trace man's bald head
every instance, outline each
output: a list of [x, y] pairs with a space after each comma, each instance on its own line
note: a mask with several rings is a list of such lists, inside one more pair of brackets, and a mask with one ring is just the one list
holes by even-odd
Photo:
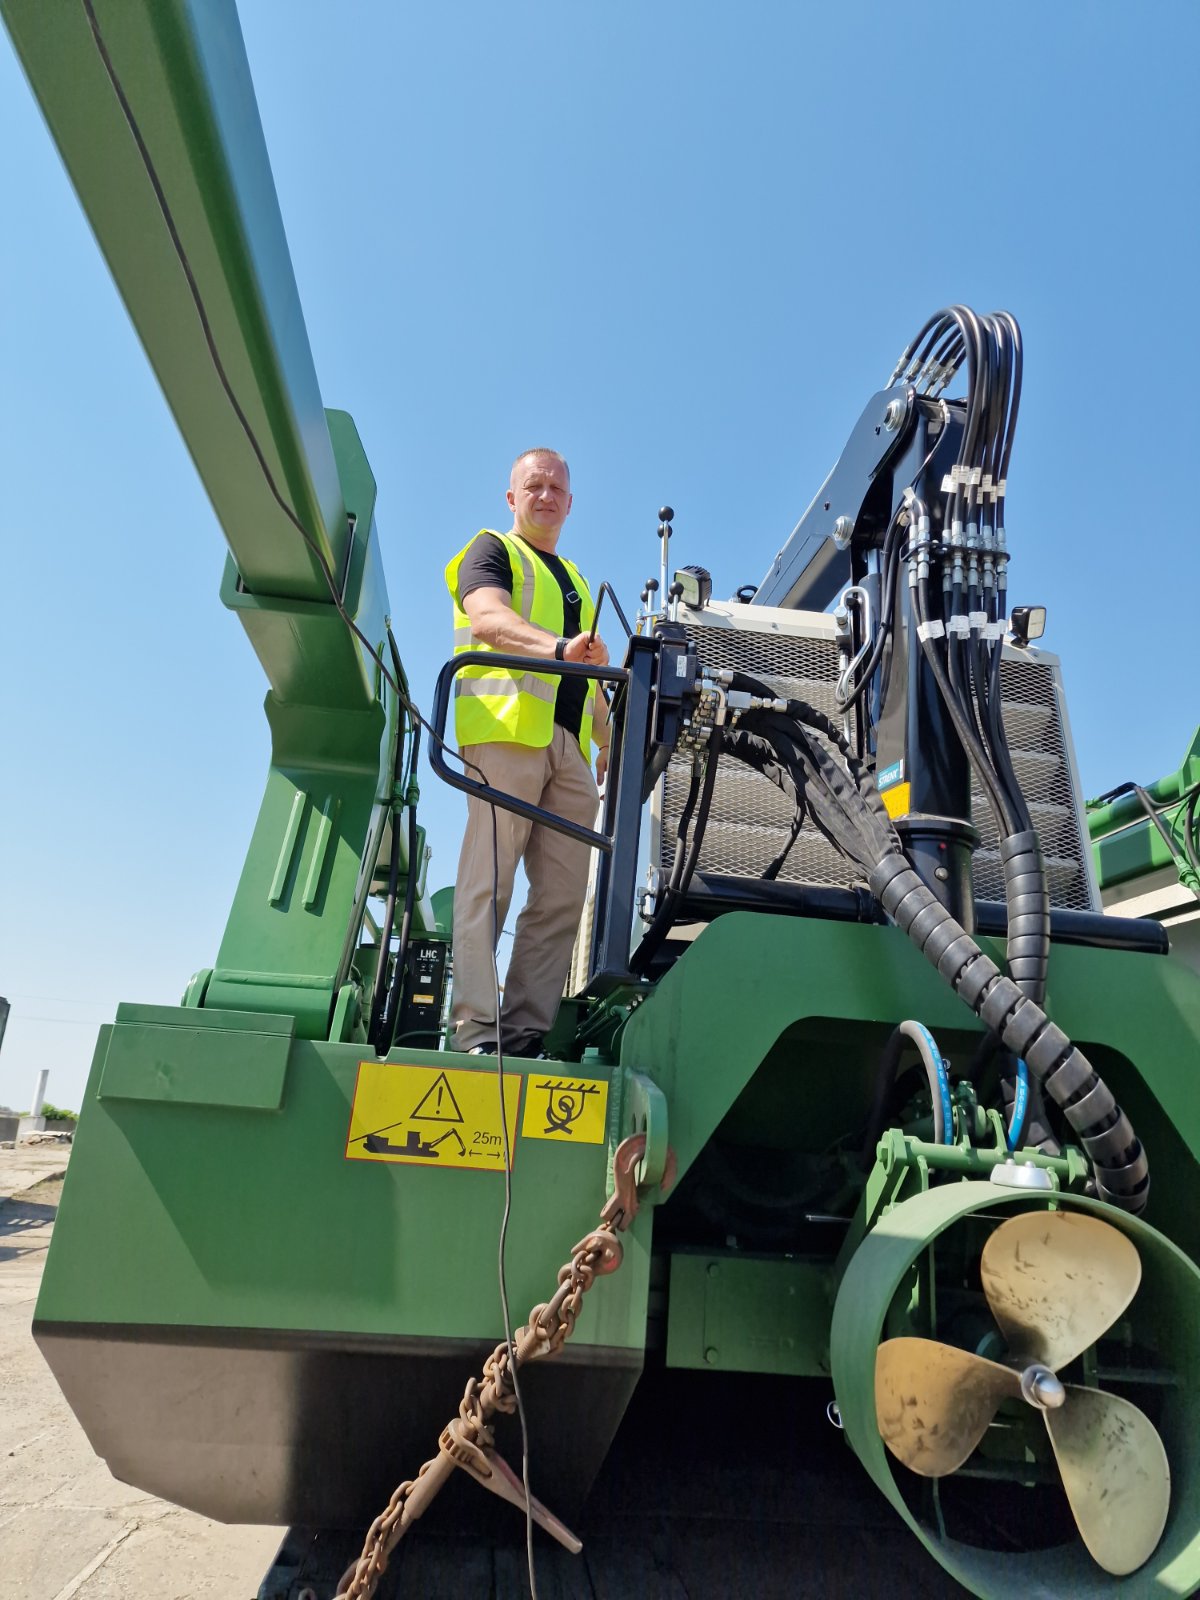
[[536, 447], [522, 453], [513, 463], [507, 500], [514, 517], [514, 530], [536, 548], [554, 553], [562, 525], [570, 511], [572, 502], [569, 468], [564, 457], [558, 452], [545, 447]]
[[510, 476], [510, 482], [514, 481], [519, 470], [533, 458], [546, 458], [558, 462], [562, 469], [566, 473], [568, 485], [570, 480], [570, 472], [568, 464], [564, 456], [559, 452], [548, 447], [534, 447], [523, 452], [514, 460]]

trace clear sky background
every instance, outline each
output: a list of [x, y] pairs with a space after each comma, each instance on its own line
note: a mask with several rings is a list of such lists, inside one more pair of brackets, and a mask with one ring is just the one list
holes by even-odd
[[[761, 577], [836, 458], [861, 410], [927, 314], [953, 301], [1014, 311], [1026, 334], [1026, 383], [1008, 491], [1012, 600], [1049, 606], [1047, 647], [1061, 653], [1085, 792], [1174, 769], [1198, 718], [1194, 648], [1200, 568], [1196, 427], [1200, 4], [1176, 3], [839, 4], [640, 0], [581, 5], [244, 0], [243, 29], [324, 399], [353, 413], [379, 482], [378, 520], [399, 642], [421, 704], [451, 643], [442, 565], [480, 525], [505, 526], [507, 466], [519, 448], [551, 442], [570, 458], [576, 502], [563, 547], [632, 605], [657, 560], [656, 508], [676, 508], [675, 559], [709, 565], [719, 597]], [[0, 1102], [24, 1107], [44, 1065], [54, 1101], [78, 1106], [97, 1029], [122, 999], [175, 1004], [193, 970], [213, 962], [266, 777], [265, 683], [239, 625], [217, 600], [225, 544], [5, 37], [0, 33], [0, 510], [4, 555], [0, 667], [4, 776], [0, 789], [0, 988], [14, 1008], [0, 1063]], [[451, 880], [464, 810], [426, 771], [422, 803], [435, 853], [432, 885]]]

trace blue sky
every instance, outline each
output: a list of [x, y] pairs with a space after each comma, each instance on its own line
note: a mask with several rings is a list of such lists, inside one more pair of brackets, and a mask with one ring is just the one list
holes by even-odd
[[[632, 604], [656, 561], [655, 512], [664, 499], [677, 508], [674, 556], [711, 567], [718, 596], [761, 577], [907, 340], [929, 313], [950, 301], [1014, 311], [1026, 334], [1026, 382], [1007, 500], [1013, 599], [1049, 606], [1048, 647], [1061, 653], [1085, 790], [1156, 777], [1179, 763], [1195, 721], [1192, 608], [1200, 583], [1194, 410], [1200, 147], [1194, 91], [1200, 12], [1196, 4], [815, 5], [614, 0], [605, 6], [255, 2], [243, 6], [243, 28], [323, 396], [354, 415], [379, 482], [378, 518], [398, 640], [422, 704], [451, 642], [441, 566], [478, 526], [502, 523], [508, 461], [530, 442], [554, 443], [570, 457], [576, 501], [564, 548]], [[97, 1027], [122, 999], [175, 1003], [192, 971], [213, 961], [261, 795], [268, 755], [261, 673], [238, 625], [217, 600], [225, 544], [5, 38], [0, 34], [0, 350], [0, 457], [5, 574], [0, 668], [6, 776], [0, 791], [0, 989], [14, 1004], [0, 1065], [0, 1103], [24, 1104], [43, 1065], [55, 1100], [78, 1105]], [[427, 772], [422, 791], [437, 884], [452, 879], [463, 809]]]

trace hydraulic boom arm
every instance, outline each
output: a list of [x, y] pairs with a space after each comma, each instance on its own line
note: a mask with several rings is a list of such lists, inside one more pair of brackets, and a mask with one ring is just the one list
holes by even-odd
[[[350, 416], [323, 409], [234, 0], [1, 0], [0, 9], [87, 216], [212, 502], [230, 549], [221, 596], [242, 621], [269, 680], [266, 710], [272, 733], [272, 762], [266, 794], [215, 968], [194, 978], [185, 1003], [235, 1011], [291, 1014], [304, 1037], [351, 1036], [359, 1025], [359, 988], [351, 970], [383, 828], [404, 803], [397, 755], [407, 731], [403, 708], [379, 667], [388, 650], [388, 604], [374, 524], [375, 482]], [[432, 925], [422, 899], [414, 925]]]

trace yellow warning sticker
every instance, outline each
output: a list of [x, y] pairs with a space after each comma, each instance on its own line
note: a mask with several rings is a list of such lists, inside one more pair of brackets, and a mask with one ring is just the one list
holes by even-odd
[[882, 792], [882, 798], [889, 817], [893, 820], [906, 815], [909, 811], [911, 798], [911, 784], [906, 782], [894, 785]]
[[607, 1081], [529, 1074], [522, 1130], [523, 1137], [578, 1143], [602, 1144], [606, 1136]]
[[[352, 1107], [346, 1154], [348, 1159], [406, 1163], [434, 1167], [504, 1171], [505, 1145], [496, 1072], [367, 1061], [360, 1063]], [[515, 1073], [504, 1076], [503, 1089], [509, 1155], [515, 1148], [521, 1077]]]

